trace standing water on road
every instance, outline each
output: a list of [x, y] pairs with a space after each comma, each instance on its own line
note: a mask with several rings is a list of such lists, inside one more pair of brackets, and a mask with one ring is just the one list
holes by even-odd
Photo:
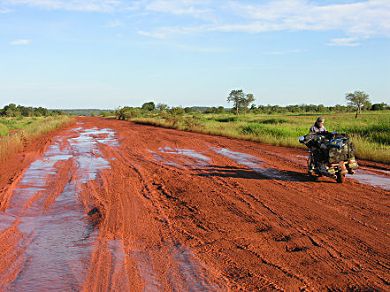
[[379, 174], [365, 170], [358, 169], [354, 175], [350, 176], [348, 176], [352, 179], [356, 180], [361, 183], [370, 185], [381, 188], [386, 190], [390, 190], [390, 176], [379, 175]]
[[[95, 179], [100, 170], [110, 168], [110, 164], [102, 155], [99, 149], [99, 143], [114, 147], [119, 145], [114, 131], [109, 129], [85, 129], [80, 127], [73, 130], [68, 137], [58, 137], [53, 144], [47, 149], [42, 158], [32, 163], [25, 173], [15, 189], [8, 209], [0, 215], [0, 230], [10, 226], [18, 220], [18, 228], [23, 234], [25, 238], [30, 238], [23, 254], [23, 267], [14, 281], [4, 289], [12, 291], [80, 290], [86, 274], [91, 255], [94, 242], [97, 236], [97, 231], [91, 232], [91, 224], [86, 217], [84, 209], [78, 198], [81, 184]], [[56, 190], [57, 186], [61, 186], [60, 190]], [[69, 166], [63, 170], [65, 164]]]
[[292, 180], [297, 179], [290, 176], [276, 169], [272, 168], [268, 168], [264, 166], [264, 162], [259, 159], [258, 158], [248, 154], [239, 152], [236, 152], [226, 148], [219, 148], [213, 147], [210, 149], [218, 154], [230, 159], [238, 164], [245, 166], [257, 173], [267, 178], [271, 179], [288, 180]]

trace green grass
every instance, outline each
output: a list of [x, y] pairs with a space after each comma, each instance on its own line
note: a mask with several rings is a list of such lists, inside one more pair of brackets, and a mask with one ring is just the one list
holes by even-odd
[[25, 140], [33, 139], [56, 129], [72, 121], [73, 119], [67, 116], [53, 116], [49, 117], [15, 118], [0, 118], [0, 161], [5, 160], [10, 155], [23, 150], [23, 144]]
[[6, 126], [0, 123], [0, 137], [3, 136], [9, 135], [8, 134], [9, 132], [9, 128]]
[[[297, 147], [306, 147], [298, 142], [298, 137], [306, 134], [319, 114], [304, 114], [262, 115], [250, 114], [237, 116], [230, 114], [215, 114], [189, 115], [173, 117], [163, 117], [155, 115], [144, 118], [132, 119], [138, 123], [149, 124], [182, 130], [198, 132], [260, 142], [278, 146]], [[328, 131], [336, 131], [340, 133], [346, 133], [351, 136], [356, 148], [356, 156], [361, 159], [365, 159], [385, 163], [390, 163], [390, 111], [382, 111], [380, 112], [364, 112], [356, 120], [354, 113], [322, 114], [325, 118], [325, 125]]]

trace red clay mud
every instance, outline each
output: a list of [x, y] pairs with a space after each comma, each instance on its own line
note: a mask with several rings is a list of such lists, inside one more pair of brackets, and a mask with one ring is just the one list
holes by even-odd
[[[389, 290], [389, 180], [388, 165], [377, 165], [383, 170], [373, 169], [368, 165], [343, 185], [325, 177], [318, 182], [310, 181], [305, 174], [305, 151], [271, 146], [244, 141], [133, 124], [128, 122], [95, 118], [80, 118], [76, 126], [54, 134], [52, 138], [31, 149], [30, 158], [23, 163], [8, 166], [12, 175], [0, 178], [0, 290], [56, 290], [176, 291], [277, 290], [339, 290]], [[0, 175], [6, 174], [6, 166], [2, 165]]]

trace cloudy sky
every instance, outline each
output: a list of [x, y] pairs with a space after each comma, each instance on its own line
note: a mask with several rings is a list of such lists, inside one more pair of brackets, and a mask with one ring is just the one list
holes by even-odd
[[0, 106], [13, 102], [26, 105], [38, 105], [53, 108], [114, 108], [124, 105], [138, 105], [150, 100], [176, 105], [226, 105], [226, 98], [231, 89], [239, 89], [255, 94], [257, 104], [281, 104], [322, 103], [328, 105], [345, 103], [345, 92], [363, 90], [370, 94], [372, 101], [390, 103], [390, 0], [272, 0], [244, 0], [240, 1], [218, 0], [101, 0], [0, 0]]

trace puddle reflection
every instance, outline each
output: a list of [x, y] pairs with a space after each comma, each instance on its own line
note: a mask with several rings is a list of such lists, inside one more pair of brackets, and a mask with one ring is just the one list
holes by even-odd
[[356, 180], [361, 183], [366, 184], [377, 187], [387, 190], [390, 190], [390, 177], [385, 176], [364, 170], [360, 170], [358, 169], [354, 175], [348, 175], [349, 178]]
[[[49, 288], [51, 290], [79, 290], [86, 274], [90, 259], [93, 244], [97, 237], [98, 231], [85, 216], [83, 207], [77, 198], [80, 191], [80, 185], [96, 178], [99, 171], [109, 168], [110, 164], [102, 155], [99, 150], [99, 143], [114, 147], [119, 145], [113, 130], [109, 129], [86, 129], [79, 127], [71, 130], [79, 135], [68, 139], [59, 137], [47, 150], [42, 158], [32, 163], [25, 173], [13, 193], [9, 208], [4, 212], [0, 213], [0, 231], [11, 226], [15, 221], [17, 217], [20, 221], [19, 228], [27, 237], [32, 236], [32, 240], [26, 247], [24, 255], [26, 259], [22, 271], [14, 282], [6, 289], [21, 291], [45, 291]], [[30, 200], [40, 192], [44, 191], [50, 194], [48, 178], [57, 174], [56, 163], [65, 160], [73, 159], [78, 166], [76, 176], [65, 185], [64, 189], [51, 206], [46, 211], [40, 204], [26, 205]]]
[[265, 163], [258, 158], [251, 155], [239, 152], [236, 152], [226, 148], [219, 148], [213, 147], [212, 150], [217, 153], [232, 160], [238, 164], [245, 166], [257, 173], [263, 176], [271, 179], [275, 179], [291, 181], [297, 181], [305, 180], [301, 177], [298, 177], [290, 175], [286, 172], [280, 171], [274, 168], [268, 168], [262, 165]]

